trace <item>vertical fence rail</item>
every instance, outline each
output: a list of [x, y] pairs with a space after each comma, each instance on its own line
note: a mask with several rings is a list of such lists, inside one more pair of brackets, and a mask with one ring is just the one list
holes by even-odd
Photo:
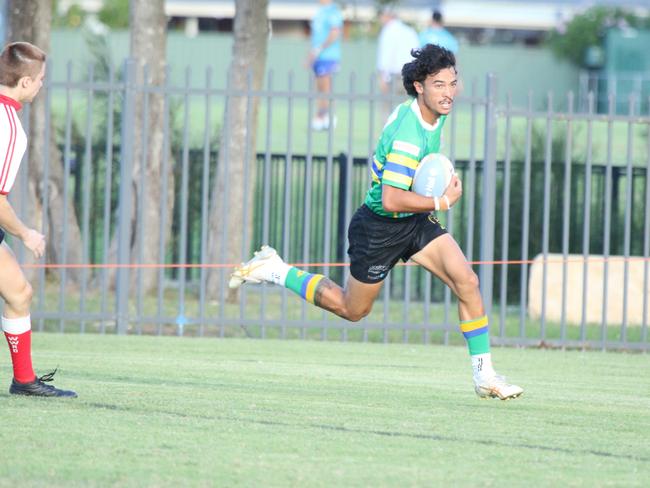
[[[645, 180], [645, 202], [643, 214], [645, 217], [643, 220], [643, 255], [644, 259], [643, 268], [643, 296], [647, 297], [650, 292], [650, 130], [649, 128], [646, 137], [646, 155], [647, 153]], [[647, 299], [643, 301], [643, 315], [641, 321], [641, 343], [646, 344], [648, 340], [648, 323], [650, 320], [650, 300]]]
[[120, 169], [119, 209], [117, 262], [120, 266], [117, 270], [116, 290], [117, 300], [116, 304], [117, 332], [125, 335], [129, 326], [129, 306], [130, 270], [128, 266], [130, 262], [131, 223], [132, 195], [132, 190], [133, 140], [135, 112], [134, 103], [136, 77], [135, 64], [132, 60], [127, 60], [125, 64], [125, 83], [121, 140]]
[[628, 338], [627, 334], [628, 330], [628, 302], [629, 280], [629, 261], [631, 253], [631, 226], [632, 212], [633, 190], [633, 168], [632, 164], [633, 152], [633, 138], [634, 128], [632, 122], [632, 117], [634, 116], [635, 98], [632, 93], [629, 97], [629, 116], [627, 124], [626, 157], [626, 188], [625, 193], [628, 197], [625, 202], [624, 211], [624, 232], [623, 255], [625, 259], [623, 266], [624, 270], [623, 275], [623, 315], [620, 332], [620, 339], [623, 344], [627, 343]]
[[610, 253], [611, 212], [612, 176], [613, 154], [613, 124], [612, 117], [614, 113], [614, 96], [609, 96], [609, 108], [608, 112], [610, 116], [607, 125], [607, 157], [605, 175], [605, 194], [604, 203], [603, 250], [604, 263], [603, 280], [602, 303], [601, 315], [602, 317], [601, 324], [601, 348], [604, 349], [606, 340], [607, 330], [609, 275], [609, 264], [608, 260]]
[[[69, 229], [68, 224], [69, 202], [69, 190], [70, 182], [68, 176], [70, 172], [72, 157], [71, 151], [72, 111], [72, 62], [68, 61], [66, 69], [66, 79], [68, 87], [66, 90], [66, 103], [64, 155], [63, 202], [62, 221], [64, 224], [61, 230], [61, 257], [63, 264], [67, 264], [67, 257]], [[60, 271], [59, 300], [59, 310], [64, 313], [66, 309], [65, 297], [66, 299], [67, 270], [64, 266]], [[65, 321], [62, 315], [59, 321], [59, 331], [63, 333]]]
[[[91, 174], [92, 145], [93, 133], [92, 129], [93, 123], [94, 90], [92, 89], [94, 77], [94, 65], [90, 64], [88, 71], [88, 82], [86, 114], [85, 141], [85, 146], [82, 171], [82, 179], [89, 182], [92, 181]], [[82, 199], [82, 262], [86, 263], [90, 262], [90, 196], [91, 184], [85, 184], [82, 189], [83, 196]], [[81, 294], [79, 308], [80, 313], [83, 317], [86, 313], [86, 291], [88, 287], [88, 268], [82, 268], [81, 279]], [[81, 333], [85, 330], [85, 322], [83, 319], [80, 324]]]
[[[202, 173], [201, 213], [200, 262], [205, 263], [208, 259], [208, 232], [210, 165], [210, 140], [212, 125], [212, 106], [211, 104], [212, 68], [208, 67], [205, 74], [205, 93], [204, 97], [205, 109], [205, 113], [203, 133], [203, 150]], [[207, 294], [206, 285], [207, 276], [206, 268], [202, 267], [200, 270], [199, 283], [199, 312], [198, 316], [199, 324], [199, 336], [205, 335], [206, 301]]]
[[504, 166], [503, 189], [503, 199], [502, 232], [502, 239], [501, 254], [500, 258], [503, 263], [500, 268], [501, 273], [500, 278], [501, 282], [500, 293], [499, 338], [504, 340], [506, 332], [506, 320], [508, 303], [507, 296], [508, 272], [509, 246], [508, 246], [510, 230], [510, 209], [511, 187], [511, 171], [512, 117], [510, 113], [512, 107], [511, 102], [511, 98], [508, 94], [506, 109], [507, 110], [505, 132], [505, 147]]
[[566, 322], [567, 300], [568, 284], [567, 286], [568, 270], [567, 263], [569, 252], [570, 226], [570, 213], [572, 197], [571, 189], [572, 165], [573, 119], [572, 121], [574, 102], [573, 93], [569, 93], [567, 97], [568, 114], [566, 132], [567, 136], [564, 154], [564, 177], [563, 200], [562, 223], [562, 242], [561, 246], [562, 260], [562, 281], [560, 321], [561, 325], [560, 340], [562, 344], [566, 341]]
[[[582, 279], [583, 286], [582, 299], [582, 310], [580, 326], [580, 340], [583, 344], [586, 340], [587, 330], [587, 312], [589, 281], [589, 266], [591, 219], [591, 211], [592, 167], [592, 158], [593, 146], [592, 142], [593, 132], [593, 121], [590, 117], [587, 122], [587, 152], [584, 175], [584, 191], [583, 210], [584, 220], [582, 238], [582, 252], [584, 261]], [[594, 97], [591, 93], [588, 100], [588, 115], [594, 115]]]
[[[106, 116], [107, 120], [106, 129], [105, 164], [104, 183], [103, 206], [102, 248], [103, 252], [102, 264], [107, 265], [109, 262], [109, 249], [111, 222], [111, 202], [113, 174], [113, 145], [114, 123], [114, 104], [115, 90], [113, 85], [115, 81], [115, 74], [112, 65], [109, 69], [108, 84], [109, 82], [107, 101]], [[106, 267], [101, 270], [100, 301], [100, 334], [105, 332], [106, 322], [104, 318], [107, 314], [108, 308], [109, 284], [109, 269]]]
[[[140, 201], [144, 200], [148, 188], [146, 167], [149, 145], [149, 126], [148, 122], [150, 113], [150, 101], [151, 95], [149, 90], [142, 90], [141, 97], [143, 102], [142, 109], [142, 145], [140, 165], [139, 191]], [[137, 334], [142, 334], [143, 327], [144, 309], [144, 269], [137, 269], [137, 278], [136, 311], [138, 317], [136, 331]], [[138, 244], [137, 248], [138, 262], [144, 262], [144, 245], [146, 239], [142, 232], [138, 232]], [[144, 224], [145, 213], [143, 204], [137, 206], [138, 211], [137, 220], [141, 229]], [[143, 80], [149, 80], [149, 65], [143, 66]]]
[[[52, 93], [51, 82], [52, 84], [51, 74], [51, 70], [47, 70], [45, 81], [47, 88], [45, 92], [45, 115], [43, 141], [49, 147], [51, 132], [51, 113]], [[41, 217], [42, 221], [42, 233], [47, 236], [49, 229], [49, 221], [48, 216], [50, 191], [49, 193], [49, 184], [43, 184], [43, 197]], [[39, 281], [38, 292], [38, 307], [37, 309], [39, 314], [44, 314], [45, 310], [45, 268], [40, 268], [38, 276]], [[43, 182], [47, 183], [50, 179], [50, 151], [44, 151], [43, 172]], [[44, 331], [44, 321], [41, 317], [38, 322], [38, 331]]]
[[546, 315], [548, 268], [547, 262], [549, 254], [550, 214], [551, 173], [552, 155], [552, 140], [553, 134], [552, 130], [553, 102], [552, 94], [548, 93], [547, 101], [546, 134], [544, 148], [544, 176], [543, 183], [544, 187], [542, 233], [542, 254], [544, 259], [542, 275], [542, 284], [541, 291], [542, 295], [541, 302], [542, 304], [540, 322], [540, 340], [544, 341], [546, 337], [547, 316]]
[[190, 101], [189, 90], [191, 82], [191, 69], [188, 65], [186, 69], [184, 103], [183, 122], [183, 133], [181, 167], [180, 202], [180, 226], [179, 257], [178, 261], [181, 266], [179, 270], [179, 302], [176, 323], [177, 331], [177, 335], [182, 336], [184, 331], [184, 326], [186, 322], [186, 278], [187, 268], [184, 266], [187, 262], [188, 230], [189, 170], [189, 135], [191, 126], [190, 117]]
[[489, 75], [487, 79], [485, 111], [485, 123], [484, 154], [482, 178], [483, 185], [480, 224], [480, 260], [485, 263], [490, 263], [480, 267], [480, 277], [481, 289], [487, 315], [491, 314], [493, 294], [493, 273], [495, 222], [496, 178], [496, 167], [497, 120], [496, 101], [497, 91], [495, 76]]
[[522, 226], [521, 235], [521, 259], [522, 263], [521, 268], [520, 282], [519, 319], [519, 337], [521, 341], [525, 340], [526, 334], [527, 290], [525, 285], [528, 281], [529, 232], [530, 198], [531, 159], [532, 135], [532, 129], [533, 123], [532, 116], [532, 93], [529, 93], [528, 100], [528, 108], [526, 118], [525, 149], [524, 174], [523, 191], [523, 205], [521, 217]]

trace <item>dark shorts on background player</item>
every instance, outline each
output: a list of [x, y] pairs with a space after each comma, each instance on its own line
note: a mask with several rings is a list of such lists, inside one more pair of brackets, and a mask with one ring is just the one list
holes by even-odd
[[351, 220], [348, 230], [350, 264], [350, 271], [353, 277], [362, 282], [371, 284], [381, 282], [399, 259], [405, 261], [425, 247], [431, 241], [448, 232], [432, 214], [421, 213], [398, 219], [377, 215], [364, 204], [356, 211]]
[[329, 75], [338, 72], [340, 65], [338, 61], [332, 60], [317, 60], [313, 63], [312, 68], [316, 77], [320, 77]]
[[4, 239], [5, 234], [3, 230], [0, 227], [0, 243], [1, 245]]

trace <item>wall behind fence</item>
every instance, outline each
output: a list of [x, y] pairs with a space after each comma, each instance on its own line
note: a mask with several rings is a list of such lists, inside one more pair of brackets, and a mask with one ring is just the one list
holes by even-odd
[[[467, 86], [474, 79], [482, 81], [487, 73], [493, 72], [499, 80], [499, 91], [502, 97], [511, 92], [513, 103], [525, 106], [529, 90], [536, 94], [536, 105], [541, 107], [547, 92], [551, 91], [559, 94], [578, 89], [579, 71], [567, 62], [554, 57], [550, 50], [542, 47], [462, 45], [458, 55], [458, 62], [461, 75]], [[224, 73], [228, 68], [231, 59], [232, 39], [230, 35], [202, 33], [192, 39], [179, 32], [169, 32], [168, 37], [168, 64], [173, 67], [173, 81], [177, 84], [183, 83], [185, 66], [192, 66], [194, 73], [193, 85], [200, 86], [204, 81], [204, 71], [207, 66], [212, 66], [215, 73]], [[276, 71], [276, 89], [286, 88], [286, 74], [292, 69], [295, 73], [295, 87], [307, 87], [309, 72], [304, 66], [308, 45], [308, 39], [282, 38], [269, 39], [267, 69]], [[372, 39], [343, 41], [341, 70], [337, 79], [337, 89], [345, 89], [350, 73], [355, 72], [360, 92], [369, 92], [376, 67], [376, 41]], [[85, 67], [92, 57], [83, 31], [54, 30], [52, 34], [52, 57], [54, 61], [54, 79], [65, 78], [65, 62], [71, 59], [80, 67]], [[111, 32], [106, 39], [113, 60], [118, 65], [128, 54], [128, 32]], [[215, 76], [216, 86], [224, 87], [224, 77]]]

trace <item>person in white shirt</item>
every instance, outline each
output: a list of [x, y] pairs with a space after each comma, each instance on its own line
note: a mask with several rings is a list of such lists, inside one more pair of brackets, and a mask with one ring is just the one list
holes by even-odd
[[379, 77], [379, 86], [382, 94], [392, 96], [384, 105], [388, 113], [398, 100], [395, 100], [396, 96], [406, 96], [406, 92], [403, 86], [401, 72], [404, 65], [412, 60], [411, 50], [419, 47], [419, 39], [416, 30], [401, 21], [392, 7], [387, 7], [382, 10], [380, 20], [383, 25], [378, 38], [377, 61], [377, 69]]

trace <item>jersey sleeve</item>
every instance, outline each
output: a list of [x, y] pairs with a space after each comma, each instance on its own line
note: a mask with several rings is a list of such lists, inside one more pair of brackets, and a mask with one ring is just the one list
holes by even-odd
[[17, 141], [19, 134], [16, 117], [14, 111], [5, 105], [0, 104], [0, 195], [8, 195], [13, 186], [16, 176], [22, 155], [18, 146]]
[[405, 190], [409, 190], [412, 184], [415, 171], [421, 158], [421, 148], [415, 141], [416, 139], [407, 127], [400, 127], [388, 143], [388, 147], [386, 147], [386, 155], [382, 178], [382, 184], [399, 188]]

